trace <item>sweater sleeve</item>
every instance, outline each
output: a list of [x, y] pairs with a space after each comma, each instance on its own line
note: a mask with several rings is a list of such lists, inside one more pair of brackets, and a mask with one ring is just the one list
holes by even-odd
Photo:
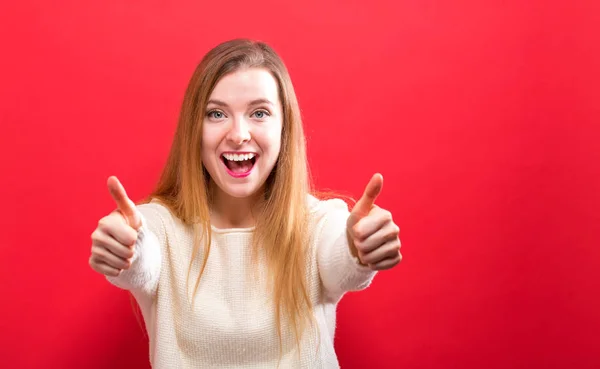
[[347, 237], [346, 224], [350, 212], [346, 203], [338, 198], [325, 201], [319, 201], [317, 208], [317, 264], [322, 283], [328, 296], [335, 300], [339, 299], [345, 292], [362, 290], [368, 287], [376, 274], [376, 272], [361, 264], [357, 258], [351, 254]]
[[166, 233], [164, 224], [156, 208], [159, 205], [153, 204], [145, 204], [137, 206], [137, 210], [141, 216], [142, 225], [138, 232], [138, 237], [134, 247], [134, 254], [130, 268], [121, 272], [118, 277], [106, 277], [109, 282], [118, 287], [139, 294], [150, 296], [154, 295], [157, 287], [161, 269], [161, 251], [166, 243]]

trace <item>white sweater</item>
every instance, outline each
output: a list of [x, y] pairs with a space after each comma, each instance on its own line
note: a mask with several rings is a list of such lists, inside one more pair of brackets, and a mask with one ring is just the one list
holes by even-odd
[[[196, 293], [193, 307], [186, 291], [186, 283], [193, 244], [191, 227], [184, 225], [165, 207], [156, 202], [138, 206], [143, 224], [139, 233], [132, 266], [117, 277], [108, 279], [112, 284], [132, 292], [140, 306], [149, 336], [150, 361], [154, 369], [201, 368], [277, 368], [287, 369], [298, 368], [339, 368], [333, 342], [336, 322], [336, 306], [345, 292], [364, 289], [371, 283], [375, 273], [359, 263], [350, 253], [346, 235], [346, 221], [349, 214], [347, 205], [340, 199], [320, 201], [309, 195], [311, 214], [311, 256], [307, 268], [309, 294], [313, 303], [317, 327], [309, 327], [304, 334], [298, 351], [292, 330], [284, 322], [282, 361], [275, 322], [274, 305], [266, 286], [266, 265], [261, 262], [257, 270], [251, 260], [251, 243], [253, 228], [237, 229], [219, 229], [212, 226], [212, 242], [208, 261]], [[195, 285], [203, 254], [195, 259], [190, 276], [190, 291]]]

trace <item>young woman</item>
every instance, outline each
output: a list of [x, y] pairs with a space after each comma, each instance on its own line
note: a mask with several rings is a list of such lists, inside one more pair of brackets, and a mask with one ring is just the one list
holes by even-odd
[[102, 219], [93, 233], [90, 262], [92, 269], [106, 276], [111, 283], [132, 293], [141, 309], [150, 340], [150, 362], [154, 368], [337, 368], [338, 364], [333, 345], [337, 304], [346, 292], [364, 289], [370, 284], [377, 270], [389, 269], [401, 261], [399, 231], [390, 213], [373, 204], [382, 187], [383, 176], [375, 174], [351, 212], [341, 199], [321, 200], [311, 194], [300, 111], [289, 74], [279, 56], [267, 44], [245, 40], [234, 40], [218, 45], [207, 54], [194, 72], [186, 92], [171, 152], [156, 189], [143, 204], [135, 206], [115, 176], [108, 179], [108, 187], [118, 209]]

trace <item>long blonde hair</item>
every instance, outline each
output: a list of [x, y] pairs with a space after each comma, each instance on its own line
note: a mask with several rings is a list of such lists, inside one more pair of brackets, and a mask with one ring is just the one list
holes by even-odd
[[[286, 319], [292, 326], [297, 344], [312, 318], [312, 307], [307, 284], [308, 233], [308, 214], [307, 195], [311, 189], [305, 146], [305, 140], [298, 103], [287, 68], [273, 49], [264, 43], [241, 39], [221, 43], [208, 52], [194, 71], [185, 94], [176, 131], [168, 159], [155, 191], [147, 198], [158, 200], [169, 208], [173, 214], [186, 224], [193, 226], [196, 240], [205, 240], [202, 265], [193, 290], [194, 295], [208, 259], [211, 245], [209, 206], [210, 202], [209, 176], [200, 159], [203, 119], [205, 115], [207, 102], [215, 86], [222, 77], [242, 68], [264, 68], [270, 72], [278, 84], [283, 113], [283, 123], [281, 149], [276, 165], [267, 180], [264, 196], [256, 222], [253, 240], [254, 256], [259, 249], [265, 258], [275, 303], [275, 316], [280, 346], [282, 342], [282, 320]], [[189, 267], [200, 253], [201, 241], [197, 241], [194, 247]]]

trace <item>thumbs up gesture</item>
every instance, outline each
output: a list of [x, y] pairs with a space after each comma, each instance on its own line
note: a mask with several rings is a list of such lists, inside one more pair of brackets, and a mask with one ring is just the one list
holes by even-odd
[[394, 223], [390, 212], [381, 208], [374, 204], [383, 187], [383, 178], [381, 174], [375, 174], [368, 183], [362, 196], [354, 206], [347, 221], [347, 232], [352, 253], [359, 258], [360, 262], [374, 270], [390, 269], [399, 263], [402, 258], [400, 251], [399, 227]]
[[138, 236], [138, 230], [141, 226], [141, 219], [135, 207], [135, 205], [128, 197], [122, 185], [116, 177], [110, 177], [107, 183], [109, 191], [118, 208], [110, 214], [102, 218], [99, 222], [91, 237], [92, 241], [91, 254], [89, 261], [91, 268], [97, 272], [107, 276], [118, 276], [122, 270], [130, 268], [131, 260], [134, 254], [133, 249]]

